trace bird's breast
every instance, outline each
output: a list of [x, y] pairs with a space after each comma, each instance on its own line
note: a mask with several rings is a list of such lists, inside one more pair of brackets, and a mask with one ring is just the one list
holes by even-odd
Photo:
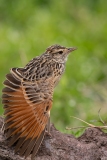
[[54, 77], [53, 75], [54, 79], [54, 86], [56, 86], [60, 80], [62, 75], [63, 75], [65, 69], [65, 65], [63, 64], [56, 64], [56, 69], [54, 71]]

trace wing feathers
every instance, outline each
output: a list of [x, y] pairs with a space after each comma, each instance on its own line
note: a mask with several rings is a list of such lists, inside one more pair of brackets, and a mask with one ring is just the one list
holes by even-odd
[[29, 143], [27, 148], [25, 149], [27, 150], [23, 149], [25, 150], [21, 153], [25, 152], [24, 153], [25, 158], [30, 154], [33, 149], [36, 142], [36, 138], [32, 140], [31, 139], [30, 143]]
[[5, 80], [3, 84], [7, 86], [11, 86], [10, 87], [15, 89], [19, 88], [19, 85], [12, 83], [8, 80]]
[[19, 133], [10, 138], [9, 145], [10, 146], [11, 146], [18, 140], [21, 133]]
[[14, 89], [13, 89], [6, 87], [1, 91], [4, 92], [14, 92]]
[[18, 141], [16, 146], [15, 147], [15, 152], [16, 152], [20, 149], [23, 144], [25, 140], [25, 137], [20, 137]]
[[14, 145], [15, 143], [15, 152], [19, 151], [19, 155], [24, 155], [26, 158], [29, 154], [33, 153], [32, 158], [35, 156], [42, 141], [44, 136], [45, 130], [49, 117], [48, 111], [50, 110], [52, 106], [52, 102], [50, 98], [46, 99], [46, 97], [40, 89], [38, 84], [25, 81], [23, 83], [22, 73], [23, 69], [21, 69], [13, 68], [12, 70], [11, 68], [11, 73], [6, 75], [6, 80], [4, 81], [4, 85], [6, 86], [2, 91], [3, 93], [2, 98], [2, 102], [4, 105], [5, 112], [4, 113], [5, 117], [4, 121], [5, 131], [6, 136], [9, 141], [10, 146]]
[[[22, 156], [27, 148], [31, 140], [31, 138], [30, 138], [25, 141], [24, 142], [22, 146], [19, 154]], [[35, 140], [34, 139], [34, 141], [35, 141]]]
[[17, 77], [14, 78], [13, 74], [7, 74], [6, 76], [7, 80], [14, 84], [19, 85], [21, 85], [21, 83], [20, 79], [15, 78]]
[[33, 160], [33, 159], [38, 151], [39, 147], [41, 144], [43, 140], [45, 131], [45, 129], [41, 134], [33, 150], [33, 152], [31, 158]]

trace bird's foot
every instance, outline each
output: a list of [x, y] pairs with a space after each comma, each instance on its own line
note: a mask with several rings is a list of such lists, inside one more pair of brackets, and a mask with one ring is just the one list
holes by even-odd
[[50, 132], [46, 131], [45, 130], [45, 135], [50, 137], [51, 139], [52, 136]]

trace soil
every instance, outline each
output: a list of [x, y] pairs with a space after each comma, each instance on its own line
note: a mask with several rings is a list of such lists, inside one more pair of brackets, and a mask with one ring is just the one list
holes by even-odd
[[[97, 128], [90, 128], [86, 129], [82, 136], [81, 136], [78, 138], [76, 138], [72, 135], [70, 135], [62, 133], [55, 129], [54, 125], [52, 123], [51, 125], [51, 139], [49, 136], [45, 136], [44, 140], [35, 158], [35, 160], [107, 160], [107, 134]], [[14, 153], [14, 149], [13, 147], [9, 148], [7, 144], [9, 143], [5, 140], [5, 139], [3, 131], [0, 129], [0, 156], [0, 160], [23, 160], [26, 158], [22, 157], [18, 156], [20, 155]], [[0, 116], [0, 128], [1, 128], [2, 128], [3, 120], [2, 116], [1, 118]], [[31, 160], [30, 156], [25, 160]]]

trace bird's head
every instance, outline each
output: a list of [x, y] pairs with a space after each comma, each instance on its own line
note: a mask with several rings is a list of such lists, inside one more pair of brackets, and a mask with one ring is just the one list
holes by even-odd
[[68, 58], [69, 53], [77, 49], [76, 47], [69, 47], [69, 48], [58, 45], [53, 45], [49, 47], [48, 47], [45, 53], [47, 55], [56, 61], [60, 63], [65, 63], [67, 60], [67, 56]]

